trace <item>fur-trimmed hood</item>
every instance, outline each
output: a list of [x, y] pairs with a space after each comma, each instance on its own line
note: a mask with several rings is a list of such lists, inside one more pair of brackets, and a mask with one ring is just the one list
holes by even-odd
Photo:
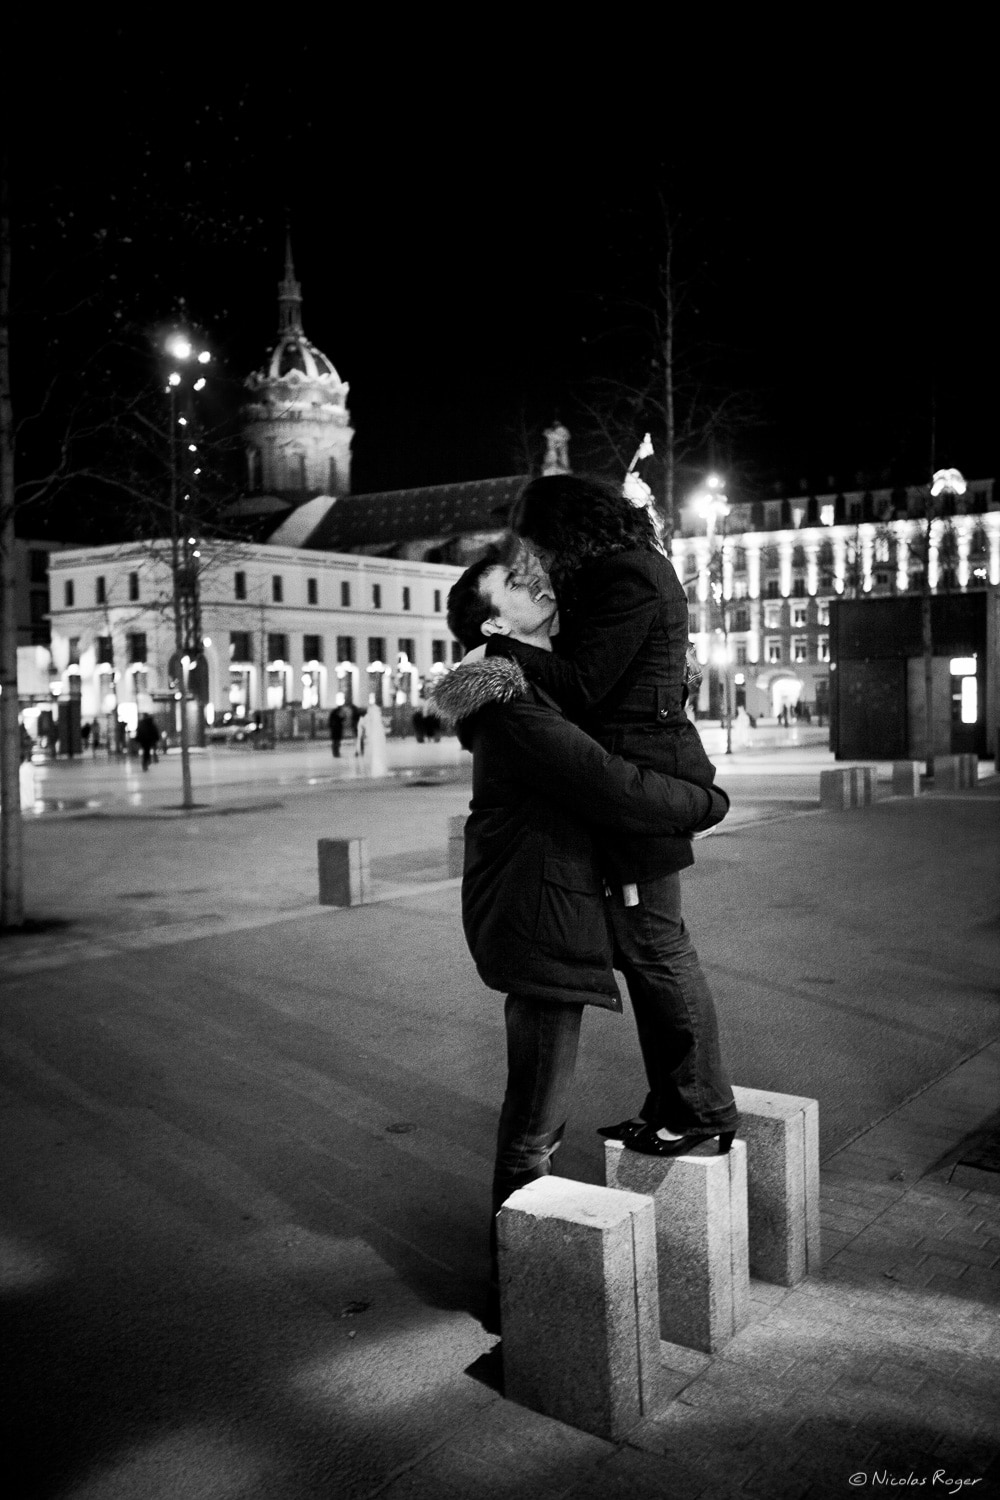
[[461, 663], [435, 685], [429, 699], [450, 731], [460, 723], [491, 704], [513, 702], [528, 695], [528, 683], [518, 662], [512, 658], [500, 656], [486, 657]]

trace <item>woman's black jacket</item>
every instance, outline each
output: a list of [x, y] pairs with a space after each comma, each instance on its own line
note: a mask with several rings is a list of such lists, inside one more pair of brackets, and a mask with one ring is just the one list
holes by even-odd
[[724, 796], [632, 765], [608, 753], [570, 721], [544, 692], [529, 686], [517, 663], [505, 658], [488, 658], [459, 666], [435, 687], [434, 698], [443, 716], [473, 755], [473, 795], [467, 824], [462, 899], [465, 935], [482, 980], [491, 988], [547, 1000], [589, 1003], [620, 1010], [621, 1000], [612, 970], [612, 941], [592, 834], [613, 829], [644, 836], [667, 833], [677, 837], [721, 820], [729, 804]]

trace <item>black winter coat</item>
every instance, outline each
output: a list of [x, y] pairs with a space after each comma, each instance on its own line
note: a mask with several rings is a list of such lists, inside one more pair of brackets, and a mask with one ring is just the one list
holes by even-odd
[[[490, 637], [487, 656], [506, 656], [518, 660], [530, 681], [548, 692], [568, 715], [607, 749], [633, 762], [710, 788], [716, 775], [696, 728], [685, 712], [685, 667], [689, 639], [688, 602], [672, 564], [662, 553], [646, 548], [634, 548], [583, 564], [573, 581], [573, 611], [560, 615], [560, 631], [551, 653], [505, 637]], [[615, 837], [606, 842], [606, 866], [620, 881], [639, 881], [673, 873], [693, 863], [690, 843], [669, 838], [654, 841]]]
[[723, 796], [634, 766], [608, 753], [565, 717], [547, 693], [529, 686], [517, 662], [504, 658], [487, 658], [459, 666], [435, 687], [433, 696], [447, 724], [458, 729], [461, 743], [473, 752], [473, 795], [466, 830], [462, 903], [465, 934], [480, 975], [487, 987], [540, 999], [595, 1004], [620, 1011], [621, 1000], [612, 969], [612, 940], [592, 832], [616, 828], [642, 837], [667, 828], [675, 835], [719, 821], [729, 805]]

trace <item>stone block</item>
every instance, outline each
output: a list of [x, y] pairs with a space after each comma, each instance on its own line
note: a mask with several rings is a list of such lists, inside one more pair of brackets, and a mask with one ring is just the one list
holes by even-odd
[[852, 767], [851, 771], [852, 789], [852, 806], [870, 806], [874, 800], [875, 784], [875, 769], [871, 767]]
[[750, 1271], [758, 1279], [783, 1286], [793, 1286], [819, 1270], [821, 1253], [818, 1101], [808, 1098], [737, 1087], [733, 1090], [741, 1117], [738, 1139], [746, 1141]]
[[453, 878], [462, 876], [464, 869], [464, 831], [467, 818], [466, 814], [461, 814], [448, 817], [448, 878]]
[[953, 755], [934, 755], [934, 778], [933, 782], [935, 791], [959, 791], [962, 787], [960, 757]]
[[547, 1175], [511, 1195], [497, 1217], [505, 1398], [605, 1439], [618, 1440], [659, 1407], [662, 1397], [654, 1213], [650, 1198]]
[[894, 796], [918, 796], [920, 792], [921, 763], [916, 761], [908, 760], [893, 761], [892, 772], [892, 791]]
[[730, 1153], [719, 1155], [714, 1141], [685, 1156], [657, 1158], [626, 1150], [620, 1142], [605, 1142], [605, 1173], [608, 1186], [651, 1197], [655, 1208], [661, 1337], [666, 1341], [710, 1354], [718, 1352], [749, 1320], [749, 1293], [746, 1143], [736, 1140]]
[[370, 895], [368, 843], [364, 838], [347, 839], [318, 839], [319, 891], [319, 904], [344, 907], [365, 904]]
[[842, 810], [853, 806], [854, 784], [850, 768], [822, 771], [820, 775], [820, 806], [836, 810]]

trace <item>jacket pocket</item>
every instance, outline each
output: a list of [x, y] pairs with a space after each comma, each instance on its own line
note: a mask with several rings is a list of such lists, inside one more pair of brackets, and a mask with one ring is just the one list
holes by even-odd
[[558, 959], [588, 963], [610, 962], [608, 920], [596, 871], [593, 867], [546, 855], [544, 862], [542, 887], [534, 940], [536, 947]]

